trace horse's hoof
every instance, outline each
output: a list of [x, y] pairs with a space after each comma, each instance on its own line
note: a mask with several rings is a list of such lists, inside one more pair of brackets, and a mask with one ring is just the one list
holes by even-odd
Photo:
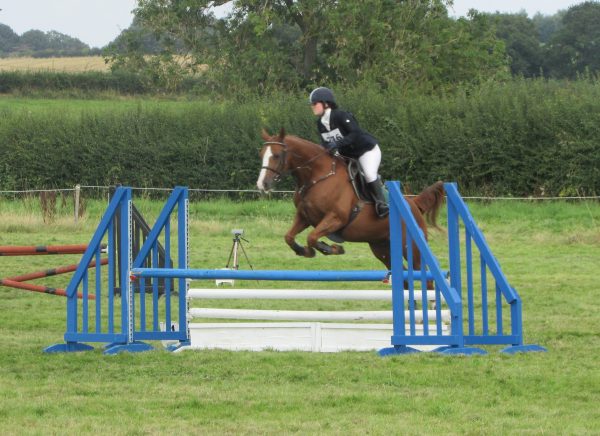
[[309, 247], [305, 247], [305, 252], [304, 256], [308, 258], [312, 258], [315, 257], [316, 253], [316, 252], [313, 248]]
[[290, 245], [290, 246], [297, 256], [304, 256], [305, 253], [304, 248], [304, 247], [296, 243], [294, 243]]
[[333, 243], [332, 248], [335, 252], [334, 254], [340, 255], [345, 254], [345, 251], [344, 247]]

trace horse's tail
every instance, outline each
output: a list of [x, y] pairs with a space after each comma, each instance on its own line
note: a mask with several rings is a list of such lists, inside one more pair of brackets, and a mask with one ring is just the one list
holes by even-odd
[[413, 199], [421, 212], [426, 218], [427, 222], [433, 227], [439, 230], [443, 230], [437, 225], [437, 218], [440, 207], [444, 201], [444, 185], [442, 181], [439, 181], [426, 188], [418, 195]]

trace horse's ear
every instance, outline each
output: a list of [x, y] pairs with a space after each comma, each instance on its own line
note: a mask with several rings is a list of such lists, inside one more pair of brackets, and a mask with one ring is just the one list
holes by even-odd
[[264, 127], [261, 132], [262, 139], [266, 141], [270, 140], [270, 136], [266, 129]]
[[284, 139], [286, 134], [285, 129], [283, 126], [280, 130], [279, 135], [280, 140], [284, 141], [282, 140]]

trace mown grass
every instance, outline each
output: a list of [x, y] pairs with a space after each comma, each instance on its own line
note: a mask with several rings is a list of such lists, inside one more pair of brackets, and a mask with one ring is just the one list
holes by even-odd
[[[600, 289], [596, 274], [600, 257], [600, 205], [596, 203], [565, 203], [495, 202], [490, 204], [470, 203], [470, 207], [507, 276], [524, 301], [525, 342], [547, 346], [549, 353], [505, 356], [492, 346], [488, 356], [464, 358], [426, 354], [382, 359], [371, 353], [316, 354], [293, 352], [235, 352], [211, 351], [171, 354], [161, 351], [133, 355], [103, 356], [100, 351], [67, 355], [42, 355], [44, 346], [62, 341], [65, 325], [65, 299], [0, 287], [0, 351], [0, 430], [3, 434], [78, 433], [148, 434], [153, 433], [217, 434], [256, 434], [307, 433], [362, 434], [497, 433], [595, 434], [600, 426], [600, 373], [597, 368], [600, 339], [597, 296]], [[255, 269], [365, 269], [380, 268], [363, 244], [346, 244], [347, 255], [339, 257], [297, 258], [281, 239], [294, 213], [289, 201], [238, 202], [214, 200], [190, 203], [191, 266], [223, 268], [231, 247], [231, 228], [244, 228], [247, 253]], [[68, 203], [58, 211], [53, 223], [44, 224], [36, 201], [0, 201], [0, 245], [87, 243], [106, 203], [89, 200], [85, 218], [74, 226]], [[78, 256], [24, 258], [0, 257], [0, 277], [78, 261]], [[163, 203], [144, 199], [135, 203], [151, 223]], [[432, 232], [432, 246], [444, 263], [445, 235]], [[63, 276], [37, 282], [65, 287], [68, 278]], [[243, 282], [236, 285], [254, 287], [256, 282]], [[249, 268], [242, 257], [241, 268]]]

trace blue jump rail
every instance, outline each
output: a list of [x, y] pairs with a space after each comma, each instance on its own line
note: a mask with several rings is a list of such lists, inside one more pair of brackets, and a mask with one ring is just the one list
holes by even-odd
[[[381, 281], [387, 278], [389, 271], [372, 271], [368, 270], [364, 271], [360, 270], [351, 271], [317, 271], [295, 270], [221, 270], [199, 269], [179, 269], [157, 268], [134, 268], [131, 272], [132, 276], [139, 278], [183, 278], [199, 280], [222, 279], [253, 280], [286, 281]], [[429, 280], [433, 277], [431, 274], [427, 272], [426, 279]], [[421, 278], [420, 272], [416, 272], [417, 279]]]

